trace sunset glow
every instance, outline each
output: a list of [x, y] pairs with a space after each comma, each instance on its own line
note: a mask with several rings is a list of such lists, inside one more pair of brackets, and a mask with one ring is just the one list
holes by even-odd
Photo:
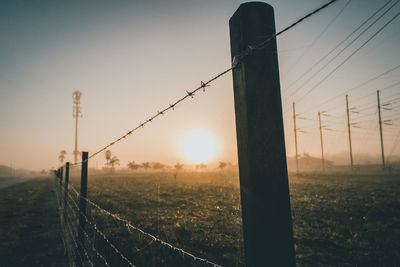
[[205, 132], [192, 132], [184, 137], [181, 144], [183, 154], [186, 159], [194, 163], [200, 163], [207, 162], [211, 160], [216, 156], [217, 150], [217, 142], [213, 136]]

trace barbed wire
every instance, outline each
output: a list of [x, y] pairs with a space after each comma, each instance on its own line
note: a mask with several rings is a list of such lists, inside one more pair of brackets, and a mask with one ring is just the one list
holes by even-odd
[[[96, 255], [99, 258], [103, 261], [106, 266], [110, 266], [108, 262], [105, 260], [104, 256], [100, 254], [96, 248], [92, 245], [91, 247], [93, 251]], [[88, 233], [80, 226], [77, 224], [78, 226], [85, 235], [86, 239], [90, 242], [90, 238]], [[75, 217], [77, 217], [77, 214], [75, 210], [69, 205], [71, 211], [74, 213]], [[71, 220], [69, 220], [71, 226], [73, 224]], [[76, 234], [77, 236], [77, 231]], [[71, 232], [72, 234], [72, 231]]]
[[68, 193], [69, 196], [73, 203], [77, 209], [78, 212], [84, 217], [85, 221], [93, 227], [93, 228], [106, 242], [120, 257], [132, 267], [136, 267], [115, 245], [111, 242], [103, 232], [99, 230], [96, 224], [97, 223], [92, 223], [88, 218], [85, 213], [84, 213], [80, 210], [78, 205], [76, 201], [72, 198], [72, 196]]
[[[78, 240], [77, 242], [76, 236], [78, 236], [77, 230], [76, 233], [75, 231], [76, 235], [70, 231], [70, 232], [72, 235], [71, 236], [75, 244], [75, 247], [77, 251], [80, 250], [78, 244], [78, 242], [79, 242], [87, 260], [88, 260], [89, 264], [94, 267], [94, 265], [92, 261], [90, 259], [87, 251], [83, 243], [79, 241]], [[88, 234], [83, 230], [81, 226], [78, 225], [78, 227], [87, 235], [85, 235], [88, 241], [90, 242], [90, 240]], [[74, 213], [76, 217], [76, 213], [71, 207], [70, 209], [71, 209]], [[69, 220], [71, 226], [73, 224], [71, 220]]]
[[[63, 218], [68, 222], [64, 224], [64, 220], [61, 219], [61, 214], [60, 212], [61, 225], [66, 233], [72, 240], [76, 251], [80, 250], [78, 243], [80, 243], [85, 256], [90, 266], [94, 266], [92, 260], [90, 260], [88, 252], [85, 247], [83, 243], [77, 240], [76, 236], [78, 236], [77, 230], [72, 226], [75, 224], [71, 220], [68, 211], [68, 207], [72, 214], [76, 218], [78, 217], [76, 211], [69, 205], [69, 201], [65, 201], [63, 206], [61, 208], [61, 199], [59, 190], [55, 189], [59, 205], [59, 210], [63, 210]], [[100, 258], [104, 262], [105, 266], [110, 266], [106, 259], [99, 252], [92, 244], [91, 248], [98, 258]], [[76, 202], [64, 187], [64, 186], [58, 183], [60, 182], [56, 180], [58, 185], [64, 193], [64, 198], [67, 194], [74, 204], [76, 204]], [[79, 225], [76, 222], [75, 225], [79, 227], [84, 234], [87, 240], [90, 244], [90, 238], [87, 232]], [[81, 263], [84, 267], [84, 263], [80, 254], [81, 253], [77, 253]], [[71, 229], [75, 229], [75, 231], [73, 230]]]
[[[59, 211], [62, 210], [66, 209], [64, 208], [66, 207], [61, 207], [61, 203], [60, 190], [57, 190], [57, 188], [62, 187], [60, 188], [64, 189], [62, 185], [59, 181], [55, 180], [58, 185], [56, 185], [55, 193], [56, 191], [56, 196], [59, 208]], [[75, 247], [76, 251], [78, 251], [80, 250], [78, 244], [78, 243], [70, 227], [68, 227], [68, 233], [69, 233]], [[93, 263], [89, 258], [87, 251], [83, 245], [82, 247], [83, 251], [86, 258], [91, 266], [94, 267]], [[81, 263], [82, 266], [86, 266], [84, 264], [84, 261], [80, 253], [78, 253], [79, 259]], [[63, 226], [63, 218], [66, 218], [60, 214], [62, 213], [60, 212], [59, 212], [60, 216], [60, 223], [62, 228]], [[66, 242], [64, 245], [65, 245], [66, 248]]]
[[[288, 31], [296, 26], [303, 21], [319, 12], [332, 4], [338, 0], [332, 0], [318, 8], [302, 17], [290, 25], [283, 29], [277, 33], [271, 35], [264, 41], [254, 45], [248, 45], [244, 51], [238, 55], [234, 56], [232, 63], [232, 67], [228, 68], [222, 72], [205, 82], [201, 81], [200, 86], [195, 89], [191, 91], [186, 91], [185, 95], [168, 106], [169, 107], [164, 108], [157, 112], [157, 113], [134, 128], [127, 132], [117, 139], [111, 142], [89, 156], [88, 159], [92, 158], [115, 144], [126, 138], [136, 131], [148, 124], [158, 117], [164, 115], [167, 111], [174, 110], [174, 108], [182, 102], [189, 98], [193, 98], [195, 94], [202, 89], [204, 93], [206, 88], [214, 81], [223, 76], [237, 67], [240, 62], [246, 57], [252, 54], [257, 50], [263, 49], [272, 39]], [[82, 162], [71, 164], [72, 165], [82, 164]]]
[[96, 208], [103, 213], [108, 215], [116, 220], [121, 222], [124, 224], [127, 229], [132, 229], [150, 238], [154, 241], [169, 248], [182, 254], [183, 255], [188, 256], [194, 260], [197, 261], [216, 267], [221, 267], [221, 265], [215, 263], [203, 258], [196, 256], [193, 254], [175, 246], [169, 243], [158, 238], [152, 234], [148, 233], [141, 229], [133, 225], [127, 220], [120, 217], [116, 214], [111, 213], [110, 211], [106, 210], [90, 200], [80, 195], [76, 189], [72, 186], [71, 185], [72, 192], [73, 190], [77, 197], [81, 198], [91, 205]]

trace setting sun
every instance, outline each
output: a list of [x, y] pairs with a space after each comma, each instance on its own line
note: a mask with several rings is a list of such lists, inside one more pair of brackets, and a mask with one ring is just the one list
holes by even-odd
[[207, 162], [213, 159], [217, 152], [217, 142], [213, 136], [205, 132], [192, 132], [184, 137], [181, 144], [183, 154], [186, 159], [194, 163], [198, 163]]

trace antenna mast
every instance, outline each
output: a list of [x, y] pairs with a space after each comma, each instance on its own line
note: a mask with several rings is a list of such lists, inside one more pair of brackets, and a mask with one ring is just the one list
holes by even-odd
[[74, 155], [74, 163], [76, 164], [78, 161], [78, 157], [79, 153], [78, 148], [78, 118], [82, 116], [80, 104], [80, 100], [82, 93], [79, 91], [74, 91], [73, 94], [73, 116], [75, 119], [75, 144], [73, 153]]

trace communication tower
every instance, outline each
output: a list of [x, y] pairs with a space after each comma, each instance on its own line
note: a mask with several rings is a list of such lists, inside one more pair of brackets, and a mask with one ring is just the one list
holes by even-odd
[[76, 164], [78, 161], [78, 157], [79, 153], [78, 148], [78, 118], [82, 116], [80, 104], [80, 100], [82, 93], [79, 91], [74, 91], [73, 94], [73, 116], [75, 119], [75, 145], [73, 153], [74, 155], [74, 163]]

